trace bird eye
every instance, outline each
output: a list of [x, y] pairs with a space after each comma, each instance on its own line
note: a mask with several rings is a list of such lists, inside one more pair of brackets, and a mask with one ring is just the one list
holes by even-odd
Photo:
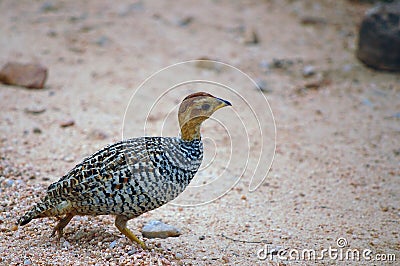
[[210, 107], [210, 105], [208, 104], [203, 104], [202, 107], [203, 110], [208, 110]]

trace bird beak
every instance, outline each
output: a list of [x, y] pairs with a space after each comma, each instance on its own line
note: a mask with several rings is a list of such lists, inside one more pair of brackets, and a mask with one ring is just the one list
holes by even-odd
[[220, 98], [216, 98], [219, 104], [216, 106], [215, 110], [217, 110], [224, 107], [228, 106], [232, 106], [232, 104], [230, 102]]

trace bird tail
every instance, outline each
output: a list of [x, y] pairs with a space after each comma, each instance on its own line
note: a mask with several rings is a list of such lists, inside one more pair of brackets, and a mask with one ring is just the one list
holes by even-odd
[[17, 221], [17, 225], [18, 225], [22, 226], [28, 224], [31, 220], [36, 218], [43, 217], [44, 212], [45, 212], [49, 209], [49, 205], [48, 202], [38, 202], [33, 208], [27, 212]]

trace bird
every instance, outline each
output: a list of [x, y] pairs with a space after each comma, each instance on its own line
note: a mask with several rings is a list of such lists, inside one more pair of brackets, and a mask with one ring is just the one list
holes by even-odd
[[180, 133], [177, 137], [159, 137], [147, 136], [123, 140], [107, 146], [85, 158], [71, 170], [57, 181], [49, 186], [44, 197], [33, 207], [17, 220], [16, 227], [25, 225], [34, 219], [48, 217], [58, 217], [59, 219], [52, 232], [51, 236], [62, 237], [64, 229], [74, 216], [92, 215], [114, 215], [116, 228], [130, 240], [147, 249], [146, 244], [135, 235], [127, 226], [128, 221], [165, 204], [176, 198], [188, 185], [194, 177], [202, 162], [203, 156], [203, 146], [201, 136], [201, 124], [219, 109], [231, 105], [229, 101], [214, 96], [205, 92], [197, 92], [189, 95], [182, 100], [178, 110], [178, 118]]

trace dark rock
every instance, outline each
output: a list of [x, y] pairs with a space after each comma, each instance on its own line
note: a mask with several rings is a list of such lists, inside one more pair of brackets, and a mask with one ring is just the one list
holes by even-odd
[[161, 221], [154, 220], [149, 222], [142, 228], [142, 233], [143, 237], [150, 238], [161, 238], [176, 237], [180, 235], [181, 233], [179, 229], [170, 225], [161, 222]]
[[305, 16], [300, 19], [301, 24], [306, 25], [323, 25], [327, 24], [327, 20], [322, 17]]
[[271, 63], [269, 64], [270, 68], [281, 69], [287, 69], [293, 65], [294, 63], [294, 61], [290, 59], [273, 59]]
[[40, 89], [44, 87], [44, 84], [47, 78], [48, 69], [38, 64], [28, 63], [30, 64], [24, 64], [13, 62], [8, 62], [0, 71], [0, 82], [9, 85], [23, 86], [21, 87]]
[[358, 59], [368, 66], [379, 70], [400, 71], [400, 1], [387, 4], [379, 4], [367, 12], [367, 13], [362, 22], [359, 33], [358, 49], [356, 53]]
[[59, 127], [64, 127], [62, 128], [73, 126], [75, 123], [75, 121], [71, 119], [69, 119], [61, 121], [59, 125], [61, 126]]
[[259, 42], [259, 38], [257, 33], [255, 29], [253, 28], [246, 28], [245, 33], [244, 31], [244, 36], [243, 40], [244, 44], [258, 44]]
[[34, 130], [32, 130], [34, 134], [41, 134], [42, 132], [42, 130], [40, 128], [36, 127], [34, 128], [32, 129]]

